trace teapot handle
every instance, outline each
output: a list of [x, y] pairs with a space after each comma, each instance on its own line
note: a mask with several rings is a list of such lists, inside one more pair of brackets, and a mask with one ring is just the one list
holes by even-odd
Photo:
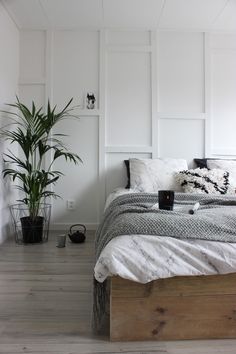
[[75, 224], [70, 227], [70, 231], [68, 232], [72, 233], [72, 229], [77, 226], [78, 227], [84, 228], [83, 229], [84, 234], [86, 234], [86, 230], [87, 232], [85, 225], [81, 224]]

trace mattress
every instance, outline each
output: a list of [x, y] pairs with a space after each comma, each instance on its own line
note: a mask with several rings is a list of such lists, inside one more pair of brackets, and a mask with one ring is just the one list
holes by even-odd
[[[103, 250], [95, 265], [94, 274], [97, 281], [102, 282], [108, 277], [118, 275], [123, 278], [142, 283], [146, 283], [157, 279], [178, 276], [188, 276], [205, 275], [224, 274], [236, 272], [236, 243], [228, 243], [200, 240], [184, 240], [168, 237], [148, 235], [123, 235], [111, 240]], [[116, 198], [125, 193], [132, 193], [132, 190], [122, 189], [118, 189], [110, 194], [107, 200], [105, 208]]]

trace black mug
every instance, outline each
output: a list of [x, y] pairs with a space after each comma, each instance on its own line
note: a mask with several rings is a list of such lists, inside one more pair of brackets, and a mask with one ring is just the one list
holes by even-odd
[[159, 209], [169, 210], [173, 210], [174, 200], [174, 191], [170, 190], [159, 190], [158, 193]]

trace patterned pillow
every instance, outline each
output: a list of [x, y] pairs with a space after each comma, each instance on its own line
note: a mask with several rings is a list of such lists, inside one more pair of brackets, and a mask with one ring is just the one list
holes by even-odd
[[176, 175], [176, 179], [186, 193], [213, 194], [234, 194], [235, 192], [234, 186], [230, 183], [231, 181], [228, 172], [220, 169], [215, 169], [209, 170], [205, 168], [198, 168], [189, 170], [181, 171]]
[[210, 169], [220, 169], [229, 172], [230, 176], [230, 177], [232, 180], [233, 185], [236, 187], [236, 161], [234, 160], [229, 160], [216, 159], [212, 160], [207, 160], [207, 168]]
[[130, 187], [135, 190], [139, 192], [156, 192], [159, 190], [166, 190], [183, 191], [180, 185], [176, 183], [175, 177], [175, 173], [188, 168], [186, 160], [169, 158], [163, 159], [137, 159], [133, 158], [129, 160], [130, 162]]

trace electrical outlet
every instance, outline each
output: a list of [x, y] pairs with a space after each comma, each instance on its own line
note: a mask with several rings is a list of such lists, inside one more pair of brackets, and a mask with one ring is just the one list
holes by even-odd
[[75, 200], [69, 199], [71, 200], [67, 200], [67, 209], [70, 210], [74, 210], [75, 208]]

